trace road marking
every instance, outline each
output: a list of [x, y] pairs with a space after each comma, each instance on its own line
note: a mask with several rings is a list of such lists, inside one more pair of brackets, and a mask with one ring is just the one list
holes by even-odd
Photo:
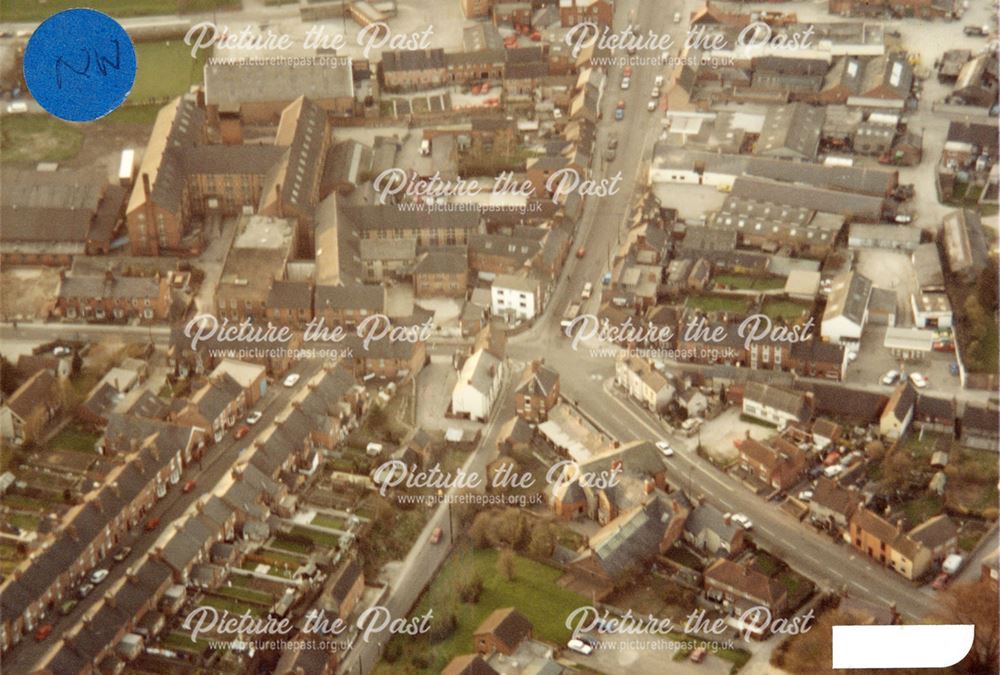
[[854, 582], [856, 586], [867, 593], [871, 593], [870, 589], [860, 584], [861, 583]]

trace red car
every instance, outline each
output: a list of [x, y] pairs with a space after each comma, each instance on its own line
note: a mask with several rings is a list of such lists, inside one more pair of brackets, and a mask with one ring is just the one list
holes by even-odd
[[160, 518], [152, 518], [147, 520], [144, 527], [145, 531], [149, 532], [155, 530], [158, 526], [160, 522]]
[[941, 572], [935, 579], [931, 587], [936, 591], [940, 591], [944, 589], [949, 579], [949, 574], [946, 572]]
[[188, 493], [192, 491], [196, 486], [196, 480], [189, 480], [184, 484], [182, 489], [183, 493]]
[[237, 440], [241, 439], [247, 435], [250, 431], [249, 426], [245, 425], [240, 425], [242, 426], [237, 427], [234, 433], [234, 438]]
[[585, 253], [586, 253], [585, 249], [586, 248], [581, 246], [576, 253], [576, 257], [581, 259], [585, 257]]
[[626, 65], [623, 69], [623, 76], [626, 77], [631, 77], [632, 73], [632, 68], [630, 65]]
[[34, 635], [34, 639], [38, 642], [42, 642], [52, 631], [54, 627], [50, 624], [41, 624], [36, 630]]
[[442, 535], [442, 529], [439, 527], [434, 528], [430, 537], [430, 543], [435, 544], [439, 543]]

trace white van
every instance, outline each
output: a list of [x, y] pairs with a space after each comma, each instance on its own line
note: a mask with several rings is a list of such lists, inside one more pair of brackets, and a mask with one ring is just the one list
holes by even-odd
[[431, 143], [430, 139], [423, 139], [421, 143], [421, 147], [420, 154], [423, 156], [429, 156], [431, 153]]

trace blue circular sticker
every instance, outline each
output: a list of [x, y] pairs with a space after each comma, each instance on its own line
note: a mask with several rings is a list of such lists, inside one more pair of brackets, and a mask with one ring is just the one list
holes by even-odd
[[23, 70], [26, 84], [35, 100], [49, 113], [64, 120], [79, 122], [96, 120], [117, 108], [131, 91], [135, 78], [137, 65], [135, 50], [130, 38], [121, 25], [106, 14], [90, 9], [63, 10], [41, 23], [29, 39], [24, 55]]

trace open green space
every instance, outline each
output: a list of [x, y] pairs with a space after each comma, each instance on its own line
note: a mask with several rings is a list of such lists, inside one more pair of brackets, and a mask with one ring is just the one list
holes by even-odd
[[95, 445], [101, 437], [97, 434], [91, 433], [72, 425], [67, 425], [50, 441], [49, 446], [54, 449], [82, 452], [95, 453]]
[[15, 163], [62, 162], [73, 158], [78, 154], [83, 142], [84, 134], [80, 128], [46, 114], [8, 114], [0, 116], [0, 157], [6, 163]]
[[716, 287], [725, 287], [730, 289], [763, 291], [780, 289], [784, 288], [787, 279], [779, 276], [761, 275], [737, 274], [719, 274], [713, 278]]
[[183, 38], [156, 42], [141, 42], [136, 44], [137, 71], [134, 85], [124, 107], [134, 104], [140, 105], [148, 102], [171, 98], [188, 91], [191, 86], [202, 82], [207, 54], [205, 50], [199, 51], [197, 57], [191, 56], [191, 47], [184, 43]]
[[318, 514], [312, 519], [311, 524], [317, 526], [340, 530], [347, 530], [347, 524], [343, 519], [325, 514]]
[[[96, 8], [117, 19], [135, 16], [161, 15], [208, 12], [219, 10], [232, 10], [241, 8], [241, 0], [103, 0]], [[0, 7], [0, 22], [26, 22], [41, 21], [60, 11], [82, 6], [78, 0], [5, 0]]]
[[[433, 645], [427, 636], [394, 638], [400, 652], [394, 663], [382, 663], [378, 669], [380, 673], [406, 672], [414, 667], [413, 658], [418, 657], [429, 664], [423, 668], [426, 672], [439, 672], [455, 656], [474, 651], [473, 632], [493, 610], [514, 606], [532, 622], [536, 638], [559, 645], [565, 644], [572, 634], [565, 626], [566, 617], [578, 607], [590, 604], [589, 599], [555, 584], [563, 573], [557, 569], [515, 554], [513, 580], [507, 581], [497, 571], [498, 552], [493, 549], [475, 550], [459, 549], [446, 562], [414, 612], [416, 617], [434, 609], [432, 624], [450, 610], [454, 610], [458, 623], [454, 632], [443, 641]], [[470, 567], [484, 583], [477, 604], [460, 603], [454, 589], [470, 574]]]
[[786, 299], [768, 298], [764, 300], [762, 307], [762, 313], [774, 321], [781, 320], [788, 322], [795, 322], [805, 319], [812, 308], [810, 304]]
[[751, 298], [744, 296], [729, 295], [706, 293], [707, 294], [693, 295], [688, 297], [686, 303], [688, 307], [701, 310], [705, 312], [722, 312], [738, 314], [747, 312], [751, 304]]

